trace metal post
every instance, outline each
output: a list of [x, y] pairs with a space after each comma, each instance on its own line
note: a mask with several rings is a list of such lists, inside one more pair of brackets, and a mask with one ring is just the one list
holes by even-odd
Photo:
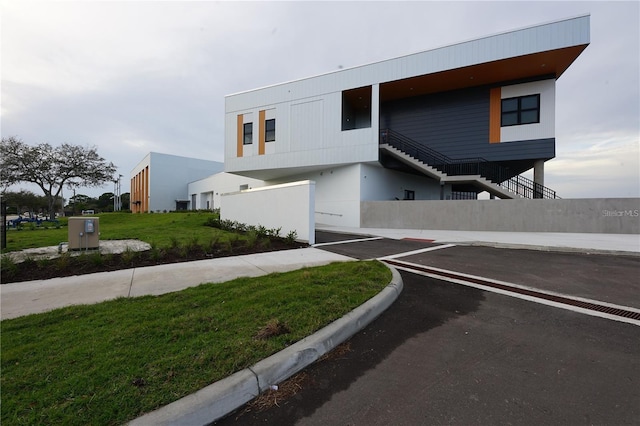
[[121, 179], [123, 175], [119, 175], [117, 180], [114, 180], [114, 212], [116, 211], [120, 211], [122, 207], [121, 196]]
[[6, 202], [4, 198], [0, 198], [0, 205], [2, 221], [1, 230], [1, 248], [4, 249], [6, 248], [6, 233], [7, 229], [6, 226], [7, 222], [6, 215]]

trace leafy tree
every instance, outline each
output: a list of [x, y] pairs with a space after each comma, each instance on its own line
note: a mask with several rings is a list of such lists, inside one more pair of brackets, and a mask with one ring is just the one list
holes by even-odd
[[3, 193], [3, 197], [7, 204], [7, 209], [16, 214], [21, 214], [26, 211], [38, 213], [45, 211], [48, 207], [48, 200], [43, 196], [39, 196], [30, 191], [22, 190], [18, 192], [7, 192]]
[[47, 143], [32, 146], [15, 137], [2, 138], [0, 146], [0, 182], [4, 188], [20, 182], [28, 182], [39, 185], [48, 201], [48, 210], [51, 217], [55, 215], [55, 208], [64, 185], [71, 188], [84, 187], [96, 187], [108, 182], [112, 182], [116, 170], [115, 166], [98, 155], [96, 147], [89, 148], [68, 144], [64, 144], [54, 147]]
[[96, 201], [96, 207], [102, 212], [109, 212], [113, 211], [114, 205], [114, 199], [115, 195], [111, 192], [106, 192], [99, 196]]
[[73, 213], [76, 214], [81, 211], [90, 209], [95, 208], [96, 203], [95, 199], [83, 194], [78, 194], [69, 198], [68, 206], [72, 209]]
[[121, 209], [124, 210], [129, 210], [130, 208], [130, 193], [128, 192], [126, 193], [122, 193], [121, 196]]

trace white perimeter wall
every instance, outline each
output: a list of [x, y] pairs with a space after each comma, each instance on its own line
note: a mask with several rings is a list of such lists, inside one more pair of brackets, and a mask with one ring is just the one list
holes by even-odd
[[303, 181], [277, 185], [268, 186], [231, 193], [221, 194], [221, 210], [220, 217], [224, 220], [231, 220], [255, 226], [261, 225], [269, 229], [281, 228], [280, 236], [285, 237], [290, 231], [296, 231], [298, 240], [307, 242], [311, 244], [315, 244], [315, 224], [314, 217], [315, 183], [311, 181]]
[[[429, 178], [386, 169], [377, 163], [369, 164], [354, 164], [346, 166], [338, 166], [295, 176], [291, 179], [296, 181], [311, 180], [315, 182], [315, 223], [326, 225], [356, 227], [360, 227], [360, 201], [403, 199], [405, 189], [415, 191], [415, 197], [419, 200], [440, 200], [440, 184]], [[445, 199], [451, 196], [451, 185], [445, 185], [444, 190]], [[284, 183], [275, 181], [276, 184]]]
[[338, 166], [295, 176], [289, 179], [298, 181], [305, 180], [311, 180], [315, 182], [315, 221], [320, 224], [340, 226], [349, 226], [358, 227], [360, 222], [360, 188], [361, 164], [353, 164], [346, 166]]
[[188, 184], [188, 188], [189, 200], [194, 193], [196, 196], [196, 204], [195, 209], [207, 209], [207, 201], [209, 201], [209, 209], [212, 210], [216, 208], [220, 208], [221, 202], [221, 194], [240, 191], [245, 184], [247, 189], [262, 187], [265, 186], [265, 182], [260, 180], [238, 175], [222, 172]]

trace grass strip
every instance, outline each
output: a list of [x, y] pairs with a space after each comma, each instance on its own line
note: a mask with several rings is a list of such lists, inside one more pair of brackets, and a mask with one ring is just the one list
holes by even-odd
[[[225, 241], [232, 235], [237, 238], [235, 233], [223, 231], [203, 225], [208, 219], [218, 217], [216, 213], [195, 211], [186, 213], [133, 214], [129, 213], [107, 213], [95, 215], [99, 220], [100, 240], [138, 239], [160, 247], [166, 247], [177, 244], [182, 245], [192, 242], [196, 239], [202, 244], [214, 239]], [[57, 245], [68, 240], [67, 218], [61, 218], [59, 230], [54, 227], [26, 228], [22, 230], [8, 229], [7, 234], [7, 248], [2, 252]]]
[[3, 425], [72, 424], [117, 425], [176, 400], [254, 363], [309, 335], [358, 306], [379, 292], [392, 279], [389, 270], [378, 261], [340, 263], [254, 278], [243, 278], [220, 284], [208, 284], [169, 294], [117, 300], [91, 305], [69, 307], [1, 322], [1, 419]]

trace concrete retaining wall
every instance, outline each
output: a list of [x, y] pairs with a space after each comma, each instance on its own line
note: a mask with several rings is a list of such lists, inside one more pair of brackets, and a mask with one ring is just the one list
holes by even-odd
[[220, 212], [221, 219], [237, 221], [244, 224], [257, 226], [261, 225], [269, 229], [281, 228], [280, 236], [284, 237], [291, 231], [297, 231], [297, 239], [311, 244], [315, 244], [315, 223], [314, 219], [315, 203], [315, 183], [311, 181], [302, 181], [279, 185], [274, 185], [240, 191], [221, 195]]
[[640, 234], [640, 198], [605, 198], [607, 199], [511, 200], [473, 200], [431, 201], [362, 201], [361, 206], [361, 228], [374, 228], [490, 231], [523, 232], [560, 232], [585, 233]]

